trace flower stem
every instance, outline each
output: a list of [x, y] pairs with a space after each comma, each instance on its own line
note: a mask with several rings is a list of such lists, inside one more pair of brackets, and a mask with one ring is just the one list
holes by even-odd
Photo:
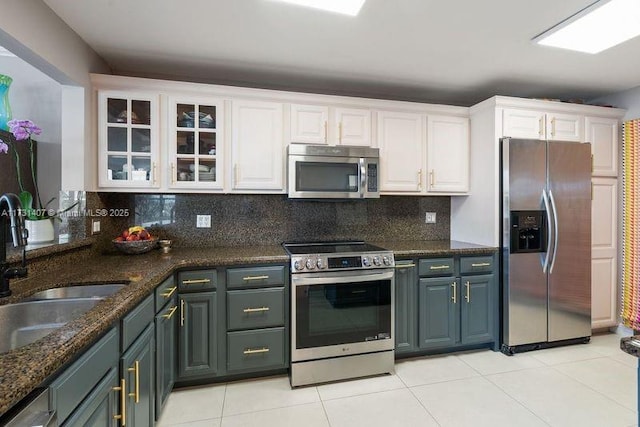
[[35, 191], [35, 200], [37, 203], [36, 209], [43, 209], [44, 207], [40, 198], [37, 180], [37, 174], [34, 156], [33, 145], [33, 140], [29, 136], [29, 147], [30, 155], [31, 173]]
[[17, 148], [12, 144], [13, 151], [15, 160], [16, 170], [16, 175], [19, 187], [21, 192], [24, 191], [24, 188], [21, 176], [20, 159], [20, 157]]

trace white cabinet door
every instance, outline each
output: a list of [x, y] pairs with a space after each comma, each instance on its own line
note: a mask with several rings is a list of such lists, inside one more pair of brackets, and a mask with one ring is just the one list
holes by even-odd
[[593, 176], [607, 176], [618, 177], [618, 119], [591, 117], [585, 117], [585, 142], [591, 143], [591, 147], [593, 159]]
[[291, 122], [290, 126], [291, 138], [291, 142], [317, 144], [328, 144], [328, 120], [329, 108], [325, 106], [291, 104]]
[[334, 121], [337, 133], [335, 139], [337, 145], [368, 146], [372, 146], [371, 131], [371, 111], [367, 109], [343, 108], [334, 108]]
[[282, 103], [256, 101], [234, 100], [232, 104], [232, 190], [263, 190], [271, 192], [284, 192], [285, 154], [283, 140], [283, 107]]
[[598, 328], [615, 326], [617, 322], [617, 254], [618, 250], [617, 243], [617, 178], [592, 178], [592, 185], [593, 198], [592, 205], [592, 328]]
[[427, 123], [427, 164], [428, 178], [427, 193], [466, 193], [469, 189], [469, 119], [460, 117], [438, 116], [428, 116]]
[[514, 138], [541, 139], [545, 139], [545, 113], [540, 111], [513, 109], [503, 109], [503, 136]]
[[546, 115], [546, 136], [548, 140], [568, 141], [579, 142], [583, 142], [582, 133], [582, 115], [550, 113]]
[[385, 192], [407, 192], [420, 193], [423, 189], [423, 179], [422, 175], [424, 154], [424, 116], [420, 114], [382, 111], [377, 113], [378, 133], [377, 144], [380, 151], [380, 191]]
[[154, 94], [107, 91], [99, 91], [98, 96], [98, 138], [99, 148], [98, 183], [101, 188], [155, 189], [160, 187], [160, 178], [158, 172], [159, 150], [159, 96]]

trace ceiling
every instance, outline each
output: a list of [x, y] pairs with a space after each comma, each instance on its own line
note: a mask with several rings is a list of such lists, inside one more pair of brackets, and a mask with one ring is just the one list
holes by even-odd
[[115, 74], [121, 74], [226, 84], [442, 103], [468, 106], [494, 95], [589, 100], [640, 85], [640, 37], [596, 55], [592, 55], [539, 46], [531, 42], [532, 38], [590, 4], [594, 0], [367, 0], [359, 15], [354, 18], [267, 0], [95, 0], [88, 1], [42, 0], [90, 45], [110, 66]]

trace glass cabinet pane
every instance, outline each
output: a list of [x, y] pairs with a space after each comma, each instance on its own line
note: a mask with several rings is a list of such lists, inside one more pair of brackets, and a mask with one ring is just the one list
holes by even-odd
[[150, 125], [151, 107], [150, 101], [142, 100], [131, 100], [131, 109], [132, 109], [130, 117], [132, 124]]
[[192, 128], [196, 125], [194, 123], [195, 111], [195, 104], [177, 104], [177, 127], [183, 127]]
[[177, 176], [176, 177], [177, 181], [195, 181], [195, 159], [187, 159], [181, 158], [177, 160], [177, 168], [176, 172]]
[[128, 118], [127, 105], [127, 99], [107, 98], [107, 119], [108, 123], [126, 123]]
[[198, 174], [198, 181], [216, 181], [216, 159], [208, 160], [201, 159], [199, 163]]
[[112, 155], [108, 155], [108, 172], [107, 176], [109, 180], [128, 180], [128, 165], [126, 156]]
[[150, 129], [146, 129], [132, 128], [132, 151], [142, 153], [149, 153], [151, 149], [151, 140], [150, 142], [151, 133]]
[[216, 155], [216, 133], [199, 133], [199, 149], [198, 154], [203, 155]]
[[107, 127], [107, 150], [117, 152], [127, 152], [127, 129], [120, 127]]
[[177, 134], [177, 154], [194, 154], [195, 152], [194, 144], [195, 134], [193, 131], [189, 132], [190, 131], [178, 131]]
[[198, 127], [206, 129], [212, 129], [216, 128], [216, 106], [209, 106], [201, 105], [199, 108], [199, 116]]
[[132, 156], [131, 173], [131, 181], [147, 181], [150, 179], [151, 163], [150, 157]]

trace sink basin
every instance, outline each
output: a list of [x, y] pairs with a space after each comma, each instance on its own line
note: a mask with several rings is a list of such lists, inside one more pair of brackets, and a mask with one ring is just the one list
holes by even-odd
[[28, 300], [49, 300], [56, 299], [79, 298], [105, 298], [117, 292], [127, 285], [123, 284], [93, 284], [91, 285], [77, 285], [66, 287], [50, 289], [33, 294]]
[[31, 343], [51, 333], [68, 322], [81, 316], [92, 308], [103, 299], [97, 298], [72, 298], [64, 299], [33, 301], [11, 304], [0, 306], [0, 354]]

